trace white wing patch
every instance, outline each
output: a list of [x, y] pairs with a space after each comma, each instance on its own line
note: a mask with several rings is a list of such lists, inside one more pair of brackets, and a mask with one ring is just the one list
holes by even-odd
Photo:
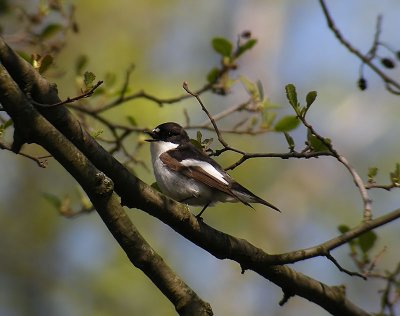
[[210, 164], [206, 162], [196, 160], [192, 159], [186, 159], [179, 162], [183, 165], [187, 167], [193, 166], [197, 166], [201, 168], [206, 172], [223, 183], [227, 185], [229, 184], [224, 178], [222, 173], [220, 172], [216, 169]]

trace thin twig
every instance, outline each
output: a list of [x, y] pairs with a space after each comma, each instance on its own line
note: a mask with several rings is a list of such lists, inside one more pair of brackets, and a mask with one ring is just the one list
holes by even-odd
[[196, 98], [202, 109], [206, 114], [210, 120], [213, 126], [218, 138], [219, 142], [225, 147], [229, 147], [229, 146], [225, 140], [223, 138], [221, 133], [218, 128], [214, 119], [204, 105], [199, 96], [199, 94], [191, 91], [188, 86], [188, 84], [185, 80], [185, 82], [183, 82], [183, 87], [187, 93]]
[[126, 71], [125, 79], [118, 99], [117, 98], [117, 102], [119, 102], [123, 101], [126, 93], [128, 89], [130, 80], [131, 73], [132, 73], [135, 67], [136, 66], [132, 64]]
[[359, 191], [364, 205], [364, 209], [363, 218], [365, 222], [372, 220], [372, 201], [369, 196], [368, 192], [363, 181], [357, 172], [350, 164], [346, 158], [338, 153], [334, 148], [331, 142], [327, 141], [325, 138], [318, 134], [312, 126], [306, 120], [304, 116], [297, 116], [302, 121], [303, 125], [309, 129], [309, 131], [323, 143], [337, 160], [343, 164], [352, 176], [353, 180]]
[[288, 159], [293, 158], [304, 159], [317, 158], [323, 156], [333, 156], [331, 152], [326, 151], [322, 152], [303, 152], [291, 151], [293, 152], [283, 153], [244, 153], [240, 159], [225, 169], [226, 170], [232, 170], [234, 169], [249, 159], [262, 157], [265, 158], [275, 158]]
[[[232, 106], [225, 110], [220, 112], [220, 113], [213, 115], [213, 118], [215, 122], [220, 120], [230, 115], [235, 112], [241, 111], [243, 109], [248, 105], [249, 105], [250, 101], [246, 101], [246, 102], [236, 105]], [[209, 120], [207, 120], [203, 122], [198, 125], [202, 127], [200, 128], [206, 128], [210, 124]]]
[[[348, 51], [355, 55], [362, 61], [367, 65], [385, 82], [386, 88], [390, 93], [400, 94], [400, 83], [396, 81], [384, 73], [379, 67], [372, 63], [371, 59], [369, 55], [364, 55], [357, 49], [348, 41], [344, 37], [335, 24], [326, 4], [324, 0], [319, 0], [321, 7], [328, 25], [328, 26], [334, 34], [335, 36], [342, 45], [346, 47]], [[379, 36], [380, 31], [378, 28], [374, 36]], [[379, 17], [377, 23], [380, 23]]]
[[325, 254], [325, 257], [330, 260], [330, 261], [334, 263], [334, 264], [339, 270], [340, 271], [345, 273], [351, 276], [357, 276], [365, 280], [367, 280], [367, 278], [366, 276], [362, 274], [357, 272], [353, 272], [346, 269], [342, 267], [332, 255], [329, 252]]
[[[48, 163], [47, 158], [53, 157], [51, 155], [47, 155], [42, 157], [35, 157], [28, 154], [21, 152], [16, 153], [31, 160], [35, 162], [38, 166], [42, 168], [46, 168]], [[12, 152], [15, 153], [11, 148], [11, 146], [7, 145], [2, 142], [0, 142], [0, 149], [7, 150]]]
[[92, 96], [95, 91], [103, 82], [104, 81], [98, 81], [96, 84], [87, 91], [83, 93], [82, 94], [72, 98], [69, 97], [63, 101], [53, 104], [43, 104], [33, 100], [31, 100], [31, 102], [33, 105], [45, 108], [58, 106], [72, 103], [79, 100]]
[[383, 255], [386, 251], [387, 250], [387, 246], [384, 246], [382, 250], [377, 254], [371, 262], [370, 266], [369, 267], [364, 273], [365, 276], [369, 276], [374, 269], [375, 269], [377, 262], [381, 259]]
[[[174, 104], [182, 101], [191, 97], [191, 95], [186, 93], [175, 97], [167, 98], [160, 98], [141, 90], [130, 95], [119, 98], [111, 102], [96, 109], [96, 113], [100, 113], [109, 110], [113, 108], [129, 101], [139, 99], [143, 99], [151, 101], [159, 105], [160, 107], [166, 104]], [[195, 94], [200, 95], [204, 93], [213, 89], [214, 85], [219, 79], [233, 69], [227, 66], [223, 65], [219, 71], [215, 82], [209, 83], [207, 83], [202, 87], [194, 92]]]
[[376, 24], [375, 32], [372, 46], [368, 53], [367, 52], [367, 56], [370, 56], [371, 59], [376, 56], [376, 54], [379, 44], [380, 44], [379, 39], [381, 33], [382, 17], [381, 15], [378, 15], [377, 19]]
[[381, 185], [373, 183], [367, 183], [365, 186], [365, 187], [367, 190], [374, 189], [382, 189], [388, 191], [395, 188], [400, 188], [400, 184], [398, 183], [393, 183], [385, 185]]
[[307, 248], [285, 253], [274, 255], [277, 258], [271, 262], [274, 264], [283, 264], [292, 263], [303, 260], [319, 256], [325, 256], [326, 254], [342, 245], [347, 243], [363, 234], [368, 231], [375, 229], [393, 221], [400, 218], [400, 209], [397, 209], [387, 214], [379, 217], [367, 222], [363, 222], [357, 226], [351, 229], [345, 233], [324, 242], [320, 244]]

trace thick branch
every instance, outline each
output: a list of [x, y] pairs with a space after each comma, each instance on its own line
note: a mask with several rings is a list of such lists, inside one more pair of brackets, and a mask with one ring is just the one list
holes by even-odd
[[[158, 218], [182, 235], [218, 258], [223, 259], [227, 258], [236, 261], [245, 269], [252, 269], [284, 290], [285, 296], [298, 295], [307, 299], [321, 306], [334, 315], [367, 315], [367, 313], [349, 301], [341, 287], [329, 286], [295, 271], [286, 266], [270, 266], [274, 258], [248, 242], [223, 233], [198, 220], [189, 212], [185, 206], [170, 199], [156, 191], [131, 174], [90, 137], [75, 119], [62, 105], [56, 108], [42, 109], [42, 112], [51, 123], [59, 130], [99, 169], [114, 181], [116, 191], [122, 198], [123, 202], [131, 207], [137, 207]], [[24, 82], [17, 82], [20, 86], [29, 91], [29, 87], [35, 86], [35, 100], [41, 103], [52, 104], [58, 102], [46, 92], [48, 84], [40, 78], [35, 78], [28, 67], [23, 67], [14, 71], [18, 73], [22, 71], [25, 75], [31, 78], [30, 86], [24, 86]], [[4, 43], [2, 48], [0, 41], [0, 57], [4, 65], [7, 60], [3, 61]], [[21, 67], [20, 64], [13, 62], [10, 67]]]
[[212, 314], [209, 304], [202, 301], [193, 290], [188, 287], [171, 269], [143, 238], [128, 217], [119, 202], [119, 198], [113, 191], [113, 182], [101, 172], [69, 141], [55, 128], [34, 109], [19, 87], [15, 84], [5, 68], [1, 64], [0, 69], [0, 101], [15, 123], [16, 128], [23, 130], [23, 135], [31, 135], [30, 141], [34, 141], [41, 145], [59, 161], [63, 166], [79, 183], [85, 191], [101, 217], [114, 236], [126, 253], [133, 264], [144, 272], [174, 305], [180, 315], [208, 315]]

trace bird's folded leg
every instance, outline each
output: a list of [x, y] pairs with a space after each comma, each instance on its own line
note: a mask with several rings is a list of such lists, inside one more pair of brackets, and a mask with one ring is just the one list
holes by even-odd
[[202, 209], [199, 214], [196, 215], [197, 220], [198, 219], [202, 219], [201, 216], [207, 208], [211, 203], [212, 202], [208, 202]]

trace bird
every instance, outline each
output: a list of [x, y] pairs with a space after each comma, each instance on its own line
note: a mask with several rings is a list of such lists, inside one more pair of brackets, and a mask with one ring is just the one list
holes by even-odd
[[144, 131], [152, 138], [145, 140], [150, 142], [150, 149], [153, 169], [157, 184], [161, 192], [179, 202], [191, 205], [204, 206], [196, 217], [200, 219], [207, 207], [219, 202], [240, 202], [253, 208], [250, 203], [257, 203], [265, 205], [279, 212], [282, 212], [277, 207], [259, 197], [234, 180], [220, 165], [202, 150], [196, 147], [191, 141], [187, 133], [183, 127], [177, 123], [173, 122], [166, 122], [151, 130]]

